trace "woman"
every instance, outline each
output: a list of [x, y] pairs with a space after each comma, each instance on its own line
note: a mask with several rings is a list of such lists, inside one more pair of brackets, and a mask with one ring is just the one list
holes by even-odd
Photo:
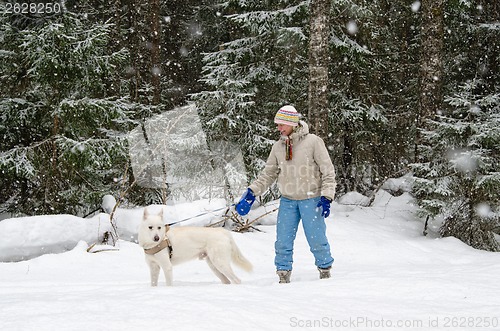
[[264, 193], [276, 179], [281, 195], [280, 204], [277, 221], [277, 236], [275, 244], [275, 263], [280, 283], [289, 283], [293, 261], [293, 246], [300, 220], [301, 220], [310, 249], [315, 258], [315, 263], [320, 273], [320, 279], [330, 278], [330, 270], [334, 260], [331, 255], [330, 248], [326, 234], [325, 217], [329, 217], [330, 205], [334, 198], [336, 185], [335, 178], [335, 170], [323, 141], [320, 137], [310, 133], [307, 124], [299, 119], [299, 114], [293, 106], [283, 106], [277, 113], [274, 120], [282, 137], [273, 146], [264, 169], [258, 177], [249, 187], [236, 206], [237, 212], [241, 215], [246, 215], [255, 200], [255, 196]]

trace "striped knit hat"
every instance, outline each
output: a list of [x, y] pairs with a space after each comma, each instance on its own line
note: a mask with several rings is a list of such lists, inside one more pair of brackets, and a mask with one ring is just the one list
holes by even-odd
[[277, 124], [282, 124], [292, 126], [298, 126], [299, 121], [299, 117], [300, 115], [294, 107], [289, 105], [288, 105], [281, 107], [279, 111], [276, 113], [274, 121]]

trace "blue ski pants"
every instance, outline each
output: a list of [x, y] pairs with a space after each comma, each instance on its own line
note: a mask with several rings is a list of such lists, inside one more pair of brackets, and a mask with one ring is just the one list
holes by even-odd
[[311, 251], [315, 258], [315, 263], [318, 268], [327, 268], [331, 266], [334, 260], [331, 255], [330, 248], [326, 234], [326, 225], [324, 217], [321, 214], [321, 208], [316, 207], [321, 197], [302, 200], [293, 200], [281, 197], [277, 220], [277, 235], [275, 245], [275, 264], [277, 270], [292, 270], [294, 242], [300, 220], [302, 220], [305, 235]]

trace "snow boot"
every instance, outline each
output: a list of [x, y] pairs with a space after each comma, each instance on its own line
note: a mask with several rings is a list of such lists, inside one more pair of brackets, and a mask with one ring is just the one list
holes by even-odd
[[329, 268], [318, 268], [318, 270], [320, 274], [320, 279], [327, 279], [331, 277], [331, 275], [330, 271], [331, 267], [327, 267]]
[[279, 277], [279, 283], [290, 283], [291, 271], [292, 270], [279, 270], [276, 272]]

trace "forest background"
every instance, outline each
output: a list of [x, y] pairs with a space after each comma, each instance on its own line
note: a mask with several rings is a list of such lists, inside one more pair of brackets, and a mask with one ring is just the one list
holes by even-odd
[[[250, 1], [161, 1], [157, 0], [69, 1], [59, 2], [61, 10], [53, 13], [7, 11], [15, 1], [0, 2], [0, 213], [15, 215], [71, 214], [83, 216], [97, 210], [105, 194], [114, 195], [120, 203], [132, 205], [167, 204], [173, 200], [223, 197], [230, 203], [243, 191], [227, 183], [243, 175], [243, 187], [260, 173], [276, 134], [273, 116], [283, 104], [293, 104], [327, 144], [337, 171], [337, 197], [354, 190], [370, 197], [387, 178], [405, 175], [412, 177], [412, 190], [427, 230], [431, 222], [441, 236], [453, 235], [476, 248], [499, 251], [500, 217], [500, 70], [500, 4], [496, 1], [477, 0], [367, 1], [362, 0]], [[165, 157], [151, 148], [152, 132], [148, 129], [153, 119], [157, 127], [174, 130], [165, 136], [183, 146], [182, 157], [169, 168]], [[133, 171], [132, 134], [146, 142], [134, 151], [146, 154], [143, 167], [153, 169], [139, 174]], [[175, 129], [168, 112], [192, 112], [194, 104], [197, 120], [177, 122]], [[231, 172], [227, 165], [236, 147], [242, 154], [244, 171]], [[201, 124], [201, 138], [183, 138], [193, 122]], [[278, 198], [275, 187], [262, 198], [263, 202]], [[222, 181], [212, 173], [221, 168], [226, 169]]]

